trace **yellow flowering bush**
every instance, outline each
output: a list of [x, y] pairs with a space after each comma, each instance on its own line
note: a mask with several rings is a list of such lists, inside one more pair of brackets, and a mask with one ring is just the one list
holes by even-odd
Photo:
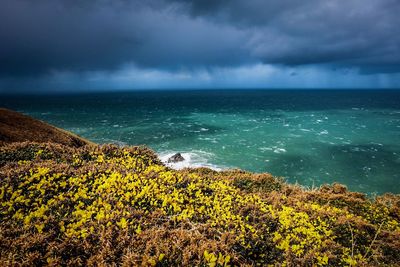
[[400, 261], [400, 236], [399, 215], [400, 197], [391, 195], [372, 201], [359, 194], [327, 186], [311, 192], [289, 184], [268, 174], [254, 174], [238, 170], [218, 172], [203, 168], [177, 171], [165, 167], [151, 150], [143, 147], [90, 146], [79, 148], [72, 148], [54, 144], [23, 143], [0, 147], [0, 262], [2, 266], [21, 264], [34, 265], [89, 265], [108, 264], [158, 266], [181, 265], [217, 266], [254, 265], [310, 266], [341, 266], [374, 265], [378, 262], [390, 265]]

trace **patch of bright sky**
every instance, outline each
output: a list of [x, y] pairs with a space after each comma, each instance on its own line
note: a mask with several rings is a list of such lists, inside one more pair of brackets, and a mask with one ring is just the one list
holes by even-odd
[[356, 68], [346, 69], [340, 69], [324, 68], [320, 66], [309, 66], [292, 68], [288, 67], [280, 67], [264, 64], [254, 64], [237, 67], [223, 67], [207, 68], [171, 70], [147, 69], [141, 69], [131, 65], [114, 72], [89, 72], [79, 77], [80, 82], [90, 85], [91, 83], [94, 88], [100, 87], [105, 89], [109, 88], [122, 89], [145, 89], [149, 88], [158, 89], [166, 89], [170, 88], [183, 89], [220, 88], [391, 88], [400, 86], [400, 74], [360, 74]]
[[80, 73], [64, 72], [53, 72], [41, 78], [26, 81], [22, 84], [15, 83], [15, 88], [24, 91], [24, 86], [43, 88], [43, 92], [51, 88], [50, 92], [75, 91], [87, 90], [92, 91], [150, 89], [207, 89], [230, 88], [260, 88], [275, 89], [308, 88], [312, 89], [325, 88], [400, 88], [400, 73], [380, 74], [362, 74], [355, 68], [347, 69], [316, 66], [306, 66], [293, 68], [281, 66], [262, 64], [253, 64], [236, 67], [222, 67], [172, 70], [148, 69], [139, 68], [134, 65], [128, 65], [118, 70], [110, 72], [98, 71]]

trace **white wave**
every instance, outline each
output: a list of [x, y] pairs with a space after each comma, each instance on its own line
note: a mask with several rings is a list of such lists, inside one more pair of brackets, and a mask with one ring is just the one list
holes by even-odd
[[383, 146], [383, 144], [381, 143], [371, 142], [370, 144], [379, 146]]
[[212, 143], [218, 143], [218, 140], [216, 138], [204, 137], [199, 137], [198, 140], [206, 141], [210, 141]]
[[214, 154], [198, 150], [187, 152], [178, 152], [180, 153], [185, 160], [180, 162], [172, 163], [168, 163], [168, 159], [175, 154], [178, 153], [177, 151], [166, 151], [158, 153], [158, 155], [162, 162], [167, 166], [173, 169], [179, 170], [185, 168], [191, 168], [206, 167], [218, 171], [219, 171], [227, 168], [220, 166], [210, 163], [210, 161], [214, 156]]
[[273, 152], [275, 153], [279, 153], [277, 154], [282, 153], [288, 152], [285, 150], [287, 149], [281, 148], [275, 148]]
[[263, 152], [266, 151], [271, 151], [274, 149], [270, 147], [259, 147], [258, 149]]

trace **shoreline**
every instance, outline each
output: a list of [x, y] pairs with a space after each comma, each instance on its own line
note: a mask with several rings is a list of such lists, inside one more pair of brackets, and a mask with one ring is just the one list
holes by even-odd
[[399, 185], [400, 177], [399, 170], [400, 148], [398, 144], [399, 94], [367, 92], [360, 94], [353, 92], [336, 93], [331, 91], [323, 92], [295, 93], [285, 96], [285, 92], [276, 92], [262, 91], [252, 94], [242, 90], [240, 94], [224, 91], [219, 94], [197, 93], [184, 92], [177, 94], [159, 92], [152, 94], [131, 93], [106, 96], [93, 93], [82, 98], [70, 97], [54, 98], [50, 96], [32, 101], [32, 98], [10, 99], [2, 99], [5, 105], [16, 108], [42, 120], [52, 123], [93, 140], [97, 143], [105, 143], [122, 141], [129, 145], [145, 144], [158, 152], [168, 150], [188, 152], [192, 150], [201, 150], [213, 153], [216, 156], [207, 162], [211, 165], [235, 167], [254, 172], [269, 172], [279, 176], [287, 177], [290, 182], [298, 182], [304, 185], [330, 183], [334, 181], [347, 185], [351, 190], [380, 194], [387, 192], [400, 193]]

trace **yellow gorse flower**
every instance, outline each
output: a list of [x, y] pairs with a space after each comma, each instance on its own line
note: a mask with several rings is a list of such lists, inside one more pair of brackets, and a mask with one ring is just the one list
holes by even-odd
[[[400, 230], [399, 223], [391, 216], [388, 208], [382, 205], [367, 206], [365, 217], [357, 216], [348, 210], [312, 202], [287, 202], [291, 199], [282, 193], [279, 204], [267, 201], [264, 195], [258, 192], [247, 192], [235, 185], [235, 177], [226, 176], [216, 179], [194, 172], [181, 172], [172, 170], [157, 162], [152, 161], [146, 154], [122, 148], [115, 152], [97, 150], [91, 151], [89, 155], [73, 154], [69, 162], [74, 171], [55, 171], [45, 164], [36, 164], [43, 150], [28, 165], [26, 161], [17, 163], [29, 169], [11, 183], [0, 182], [0, 215], [4, 218], [22, 225], [26, 231], [42, 233], [51, 228], [58, 233], [59, 238], [85, 239], [103, 229], [114, 228], [131, 236], [140, 236], [152, 227], [141, 218], [151, 213], [170, 221], [173, 227], [185, 227], [189, 225], [206, 226], [216, 231], [229, 234], [234, 240], [236, 250], [251, 256], [258, 265], [267, 265], [269, 259], [265, 252], [255, 255], [265, 242], [272, 241], [277, 252], [283, 255], [281, 264], [287, 264], [286, 259], [309, 259], [312, 265], [323, 266], [329, 264], [332, 256], [328, 248], [337, 241], [332, 227], [337, 223], [337, 218], [343, 218], [350, 221], [361, 221], [371, 224], [382, 222], [382, 229], [395, 232]], [[233, 260], [233, 255], [210, 248], [204, 251], [200, 257], [207, 266], [228, 266]], [[356, 265], [365, 260], [364, 254], [351, 254], [347, 246], [340, 251], [342, 264]], [[156, 265], [159, 261], [167, 262], [169, 255], [159, 252], [148, 259], [151, 265]]]

